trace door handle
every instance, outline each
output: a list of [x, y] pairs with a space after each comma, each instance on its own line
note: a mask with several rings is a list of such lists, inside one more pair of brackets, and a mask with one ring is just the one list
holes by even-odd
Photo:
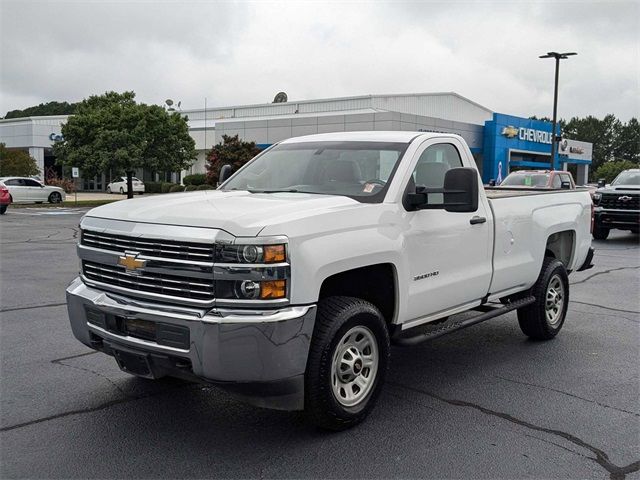
[[487, 220], [485, 217], [475, 216], [470, 219], [470, 224], [472, 225], [485, 223]]

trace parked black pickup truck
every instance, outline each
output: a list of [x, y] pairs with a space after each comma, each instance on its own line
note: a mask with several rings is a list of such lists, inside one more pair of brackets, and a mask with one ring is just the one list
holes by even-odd
[[611, 229], [629, 230], [637, 234], [640, 228], [640, 169], [630, 169], [620, 173], [609, 186], [602, 185], [593, 195], [594, 207], [594, 220], [593, 237], [602, 240], [607, 238]]

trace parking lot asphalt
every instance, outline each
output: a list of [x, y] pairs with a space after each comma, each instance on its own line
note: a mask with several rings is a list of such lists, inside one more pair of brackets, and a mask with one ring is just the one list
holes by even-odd
[[563, 331], [551, 342], [532, 342], [521, 334], [514, 313], [419, 346], [393, 349], [389, 379], [374, 411], [362, 426], [340, 433], [321, 432], [306, 422], [302, 413], [271, 411], [244, 405], [216, 388], [167, 379], [155, 381], [134, 378], [120, 371], [111, 357], [90, 350], [74, 339], [67, 319], [64, 289], [78, 272], [75, 248], [79, 220], [85, 209], [13, 209], [0, 219], [1, 370], [0, 375], [0, 478], [185, 478], [189, 477], [266, 478], [640, 478], [640, 247], [638, 235], [613, 231], [608, 241], [594, 241], [596, 267], [571, 276], [571, 304]]

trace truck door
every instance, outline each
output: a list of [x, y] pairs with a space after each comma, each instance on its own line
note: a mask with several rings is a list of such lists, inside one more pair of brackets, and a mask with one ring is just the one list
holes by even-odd
[[[451, 309], [481, 299], [487, 294], [490, 283], [492, 270], [491, 261], [493, 219], [483, 195], [481, 191], [477, 212], [447, 212], [443, 208], [408, 211], [405, 238], [408, 254], [409, 280], [408, 321]], [[464, 166], [461, 157], [462, 147], [456, 139], [442, 143], [435, 143], [431, 140], [421, 147], [416, 154], [417, 160], [407, 188], [412, 188], [411, 182], [431, 188], [443, 188], [445, 172], [452, 168]], [[444, 200], [442, 194], [428, 195], [428, 204], [441, 204]]]

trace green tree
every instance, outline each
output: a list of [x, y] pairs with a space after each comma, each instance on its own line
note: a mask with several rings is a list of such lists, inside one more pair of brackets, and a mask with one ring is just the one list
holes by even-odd
[[7, 112], [4, 118], [8, 119], [15, 118], [19, 118], [33, 116], [65, 115], [74, 114], [77, 104], [78, 103], [73, 103], [52, 101], [47, 103], [37, 105], [20, 110], [18, 109]]
[[135, 169], [144, 168], [153, 171], [176, 171], [190, 167], [196, 157], [195, 143], [189, 134], [186, 118], [177, 112], [170, 113], [160, 106], [135, 103], [135, 92], [108, 92], [102, 95], [89, 97], [78, 104], [76, 114], [70, 117], [66, 124], [61, 127], [64, 140], [54, 145], [54, 150], [59, 162], [67, 166], [79, 167], [85, 176], [93, 176], [109, 170], [126, 174], [129, 198], [133, 197], [132, 179]]
[[593, 144], [593, 149], [592, 172], [604, 163], [615, 159], [615, 152], [617, 143], [621, 133], [622, 124], [614, 115], [610, 114], [605, 116], [602, 120], [592, 116], [588, 116], [583, 118], [573, 117], [566, 125], [563, 134], [566, 138], [589, 142]]
[[28, 153], [21, 150], [9, 150], [4, 143], [0, 143], [0, 176], [28, 176], [37, 175], [40, 173], [37, 165], [35, 159], [28, 154]]
[[626, 160], [637, 163], [635, 168], [638, 168], [640, 161], [640, 124], [637, 118], [633, 117], [626, 123], [622, 126], [614, 147], [614, 152], [616, 160]]
[[240, 140], [238, 135], [233, 136], [223, 135], [221, 143], [214, 146], [207, 154], [207, 161], [206, 165], [207, 173], [207, 182], [212, 185], [216, 185], [218, 180], [221, 167], [226, 164], [230, 164], [235, 172], [236, 171], [260, 152], [255, 143], [256, 142], [247, 142]]
[[595, 172], [595, 178], [600, 179], [605, 179], [606, 183], [611, 183], [619, 173], [625, 170], [634, 168], [638, 168], [638, 164], [634, 162], [627, 160], [620, 160], [618, 161], [613, 161], [607, 162], [601, 165]]

